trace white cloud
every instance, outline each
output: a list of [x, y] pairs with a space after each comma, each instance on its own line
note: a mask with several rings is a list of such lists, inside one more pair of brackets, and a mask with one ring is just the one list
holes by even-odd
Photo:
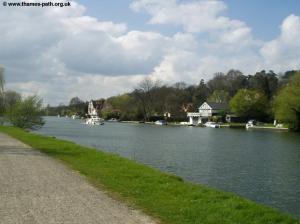
[[127, 25], [123, 23], [119, 24], [116, 24], [110, 21], [105, 21], [101, 22], [96, 19], [96, 18], [88, 16], [82, 16], [78, 17], [65, 18], [62, 21], [65, 26], [72, 34], [76, 34], [81, 32], [84, 31], [90, 30], [91, 31], [101, 31], [106, 32], [110, 34], [116, 35], [125, 33], [127, 29]]
[[264, 58], [266, 66], [270, 69], [279, 70], [283, 70], [300, 69], [300, 43], [299, 39], [300, 33], [300, 16], [290, 15], [283, 22], [281, 26], [281, 34], [275, 39], [269, 42], [265, 43], [261, 50], [261, 53]]
[[145, 11], [151, 15], [151, 20], [150, 18], [149, 23], [154, 24], [166, 24], [179, 25], [183, 26], [184, 30], [187, 32], [197, 33], [198, 32], [207, 32], [217, 30], [227, 30], [238, 29], [245, 26], [243, 22], [236, 20], [231, 20], [228, 18], [220, 15], [227, 9], [226, 5], [223, 1], [215, 0], [206, 0], [194, 1], [179, 3], [175, 0], [166, 0], [162, 1], [156, 0], [135, 0], [131, 5], [131, 9], [137, 12]]

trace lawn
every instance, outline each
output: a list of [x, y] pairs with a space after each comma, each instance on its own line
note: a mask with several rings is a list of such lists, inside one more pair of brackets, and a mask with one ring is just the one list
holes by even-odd
[[121, 157], [117, 155], [107, 153], [83, 146], [67, 141], [30, 133], [17, 128], [0, 126], [0, 131], [8, 134], [16, 138], [38, 150], [62, 161], [73, 169], [78, 171], [87, 177], [90, 182], [101, 189], [108, 190], [112, 196], [124, 201], [129, 205], [141, 209], [146, 213], [158, 219], [163, 223], [182, 224], [257, 224], [274, 224], [278, 223], [291, 224], [300, 223], [297, 219], [274, 209], [248, 200], [231, 193], [227, 193], [204, 186], [198, 185], [183, 181], [180, 177], [170, 175], [149, 167]]

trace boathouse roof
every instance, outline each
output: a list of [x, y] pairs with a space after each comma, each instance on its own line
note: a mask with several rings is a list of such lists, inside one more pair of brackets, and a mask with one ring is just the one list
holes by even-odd
[[206, 103], [207, 104], [214, 110], [224, 110], [228, 109], [228, 105], [227, 103], [223, 103], [209, 102], [204, 102], [200, 107], [204, 104]]

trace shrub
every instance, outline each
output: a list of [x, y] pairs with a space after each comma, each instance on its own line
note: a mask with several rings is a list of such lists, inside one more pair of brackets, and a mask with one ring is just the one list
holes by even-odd
[[26, 98], [19, 101], [6, 112], [6, 116], [9, 122], [14, 126], [19, 127], [25, 129], [35, 129], [39, 128], [44, 125], [44, 121], [42, 117], [42, 101], [39, 97], [35, 96], [31, 96]]

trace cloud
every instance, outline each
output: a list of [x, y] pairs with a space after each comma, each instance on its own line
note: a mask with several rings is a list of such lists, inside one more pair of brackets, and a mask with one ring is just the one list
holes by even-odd
[[300, 43], [299, 39], [300, 33], [300, 17], [295, 15], [291, 15], [285, 18], [280, 28], [281, 32], [279, 36], [273, 40], [265, 43], [261, 49], [261, 53], [265, 61], [266, 66], [270, 69], [278, 70], [282, 71], [285, 70], [300, 69]]
[[85, 31], [89, 30], [90, 31], [100, 31], [107, 32], [113, 35], [117, 35], [120, 34], [125, 33], [127, 29], [127, 25], [124, 23], [116, 24], [110, 21], [105, 21], [101, 22], [96, 19], [96, 18], [88, 16], [82, 16], [78, 17], [65, 18], [62, 21], [65, 26], [72, 34], [76, 34]]
[[[174, 25], [183, 29], [183, 33], [179, 33], [173, 36], [173, 49], [165, 54], [162, 61], [152, 74], [154, 76], [160, 77], [165, 80], [194, 82], [198, 82], [202, 78], [207, 79], [211, 78], [213, 73], [219, 71], [225, 71], [233, 68], [240, 69], [247, 72], [253, 72], [262, 67], [261, 58], [258, 52], [263, 43], [253, 37], [251, 28], [241, 21], [231, 19], [222, 15], [227, 9], [226, 5], [223, 1], [209, 0], [191, 1], [179, 2], [175, 0], [157, 1], [159, 0], [135, 0], [130, 6], [133, 11], [138, 12], [147, 12], [150, 16], [149, 24], [168, 25]], [[177, 43], [181, 39], [180, 44]], [[179, 47], [180, 45], [185, 47]]]
[[79, 72], [85, 72], [93, 74], [101, 74], [113, 76], [144, 74], [150, 73], [155, 66], [159, 63], [167, 44], [168, 38], [164, 37], [158, 33], [148, 32], [131, 31], [123, 35], [116, 37], [114, 37], [104, 32], [80, 32], [75, 35], [71, 34], [61, 41], [57, 47], [57, 54], [59, 57], [65, 64], [67, 68]]
[[229, 30], [242, 28], [246, 25], [242, 22], [237, 20], [231, 20], [228, 18], [220, 15], [227, 9], [226, 5], [223, 1], [211, 0], [206, 0], [194, 1], [179, 3], [175, 0], [167, 0], [163, 1], [155, 0], [135, 0], [130, 6], [133, 11], [138, 12], [146, 12], [152, 17], [149, 21], [150, 24], [165, 24], [180, 25], [184, 27], [184, 31], [193, 33], [204, 32], [208, 32], [216, 30]]

